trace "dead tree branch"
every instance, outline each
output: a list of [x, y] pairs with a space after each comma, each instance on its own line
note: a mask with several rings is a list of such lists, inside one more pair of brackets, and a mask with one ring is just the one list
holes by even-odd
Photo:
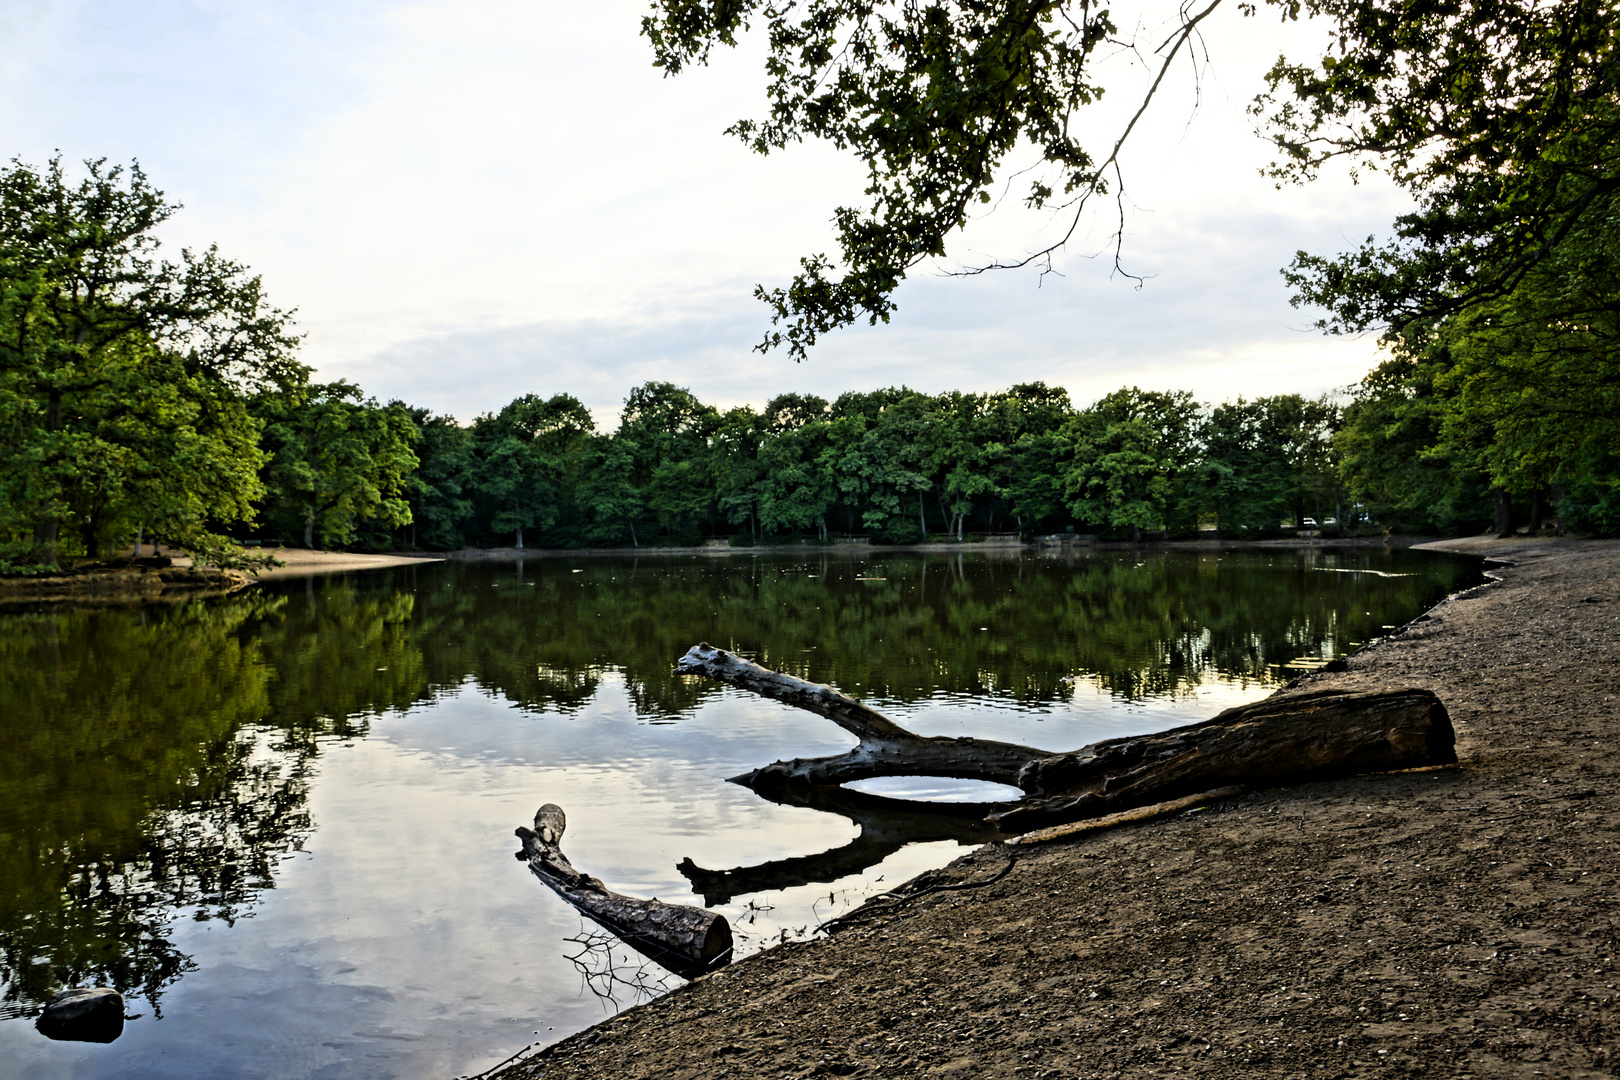
[[516, 858], [527, 861], [532, 872], [571, 905], [624, 940], [630, 946], [676, 974], [691, 978], [730, 962], [733, 936], [725, 917], [703, 909], [635, 898], [608, 891], [600, 880], [574, 868], [559, 847], [567, 823], [563, 810], [555, 804], [544, 804], [536, 813], [533, 830], [519, 826], [515, 831], [524, 843]]

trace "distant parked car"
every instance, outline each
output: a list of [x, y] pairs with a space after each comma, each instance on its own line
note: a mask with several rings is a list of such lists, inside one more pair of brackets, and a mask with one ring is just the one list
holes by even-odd
[[1315, 519], [1310, 517], [1306, 517], [1302, 519], [1303, 528], [1317, 528], [1317, 523]]

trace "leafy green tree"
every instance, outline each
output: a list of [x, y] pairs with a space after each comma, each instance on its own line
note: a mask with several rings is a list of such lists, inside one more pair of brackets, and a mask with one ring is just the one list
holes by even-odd
[[1499, 533], [1512, 529], [1511, 511], [1501, 512], [1509, 494], [1527, 498], [1531, 505], [1531, 526], [1540, 525], [1538, 507], [1556, 491], [1560, 515], [1576, 526], [1608, 533], [1620, 531], [1620, 330], [1620, 215], [1611, 199], [1605, 217], [1585, 220], [1556, 254], [1537, 266], [1509, 295], [1442, 320], [1433, 333], [1426, 351], [1445, 360], [1436, 381], [1449, 398], [1437, 449], [1454, 455], [1477, 445], [1476, 466], [1488, 476], [1497, 499]]
[[494, 416], [481, 417], [473, 426], [472, 439], [478, 462], [477, 490], [490, 509], [489, 528], [494, 533], [514, 533], [515, 547], [524, 548], [524, 529], [547, 529], [559, 521], [569, 467], [594, 429], [594, 422], [580, 400], [564, 393], [545, 400], [530, 393], [515, 399]]
[[472, 432], [448, 416], [436, 416], [426, 409], [410, 407], [407, 411], [418, 434], [410, 447], [419, 464], [406, 480], [405, 495], [411, 515], [409, 546], [448, 551], [468, 545], [473, 529], [476, 460], [473, 453]]
[[1328, 309], [1323, 327], [1349, 332], [1439, 318], [1512, 293], [1532, 273], [1605, 217], [1620, 181], [1620, 97], [1620, 11], [1611, 0], [1486, 0], [1465, 5], [1444, 2], [1395, 5], [1379, 0], [1307, 0], [1293, 9], [1300, 15], [1326, 20], [1335, 46], [1314, 63], [1279, 61], [1268, 76], [1273, 93], [1257, 103], [1284, 158], [1274, 172], [1281, 179], [1308, 180], [1327, 162], [1338, 160], [1383, 169], [1417, 198], [1419, 208], [1397, 218], [1393, 241], [1369, 239], [1357, 250], [1334, 258], [1301, 253], [1288, 276], [1300, 299]]
[[928, 538], [925, 496], [933, 488], [934, 456], [929, 430], [934, 418], [932, 404], [926, 396], [904, 387], [865, 394], [845, 393], [833, 404], [833, 415], [845, 422], [839, 426], [837, 442], [841, 451], [834, 465], [842, 498], [860, 507], [863, 526], [892, 542]]
[[[800, 6], [757, 1], [657, 0], [642, 27], [659, 65], [672, 75], [708, 59], [715, 45], [733, 46], [757, 21], [765, 35], [768, 115], [735, 123], [729, 131], [762, 154], [808, 139], [824, 140], [859, 159], [867, 170], [866, 205], [835, 210], [839, 256], [807, 255], [790, 287], [755, 291], [769, 305], [776, 325], [761, 348], [785, 344], [797, 360], [824, 332], [859, 321], [888, 321], [899, 282], [919, 263], [939, 256], [974, 205], [997, 197], [1009, 154], [1032, 147], [1041, 160], [1010, 177], [1023, 183], [1026, 204], [1080, 216], [1097, 193], [1121, 194], [1120, 152], [1165, 77], [1221, 1], [1176, 9], [1176, 28], [1157, 48], [1157, 76], [1123, 128], [1088, 149], [1079, 134], [1098, 130], [1083, 113], [1104, 93], [1091, 68], [1097, 48], [1119, 37], [1111, 8], [1083, 2], [1031, 0], [946, 4], [822, 0]], [[1256, 103], [1281, 151], [1279, 178], [1307, 179], [1326, 161], [1344, 158], [1387, 170], [1419, 198], [1420, 209], [1397, 221], [1397, 238], [1336, 259], [1302, 256], [1292, 274], [1300, 296], [1330, 309], [1330, 325], [1351, 328], [1444, 314], [1510, 291], [1616, 189], [1620, 14], [1612, 0], [1494, 0], [1392, 4], [1385, 0], [1277, 0], [1284, 19], [1316, 18], [1328, 24], [1319, 61], [1278, 63], [1270, 75], [1271, 92]], [[1071, 229], [1011, 266], [1042, 260], [1067, 242]], [[1237, 10], [1253, 17], [1258, 5], [1244, 2]]]
[[405, 480], [418, 463], [411, 446], [418, 433], [407, 410], [401, 405], [380, 406], [352, 384], [340, 381], [328, 384], [315, 384], [257, 398], [254, 405], [264, 424], [263, 445], [271, 457], [263, 473], [268, 494], [265, 513], [276, 528], [301, 536], [304, 547], [340, 547], [349, 543], [360, 521], [374, 520], [393, 527], [410, 523], [411, 515], [405, 496]]
[[1214, 407], [1201, 432], [1206, 454], [1202, 463], [1204, 496], [1221, 532], [1229, 536], [1258, 536], [1275, 530], [1287, 511], [1290, 471], [1285, 449], [1270, 439], [1264, 402], [1241, 399]]
[[759, 486], [765, 467], [758, 457], [763, 434], [762, 419], [751, 407], [741, 406], [727, 411], [722, 417], [712, 442], [711, 459], [716, 502], [720, 511], [731, 525], [748, 525], [750, 539], [758, 540], [759, 515], [758, 510]]
[[1375, 368], [1355, 390], [1334, 443], [1350, 499], [1364, 508], [1374, 522], [1396, 531], [1454, 533], [1482, 528], [1490, 523], [1492, 514], [1488, 479], [1478, 466], [1477, 447], [1440, 446], [1448, 395], [1436, 387], [1437, 365], [1398, 355]]
[[636, 461], [629, 447], [617, 437], [597, 435], [588, 439], [583, 449], [583, 467], [577, 495], [578, 504], [585, 520], [583, 536], [587, 543], [604, 544], [622, 543], [627, 536], [634, 547], [640, 546], [635, 524], [644, 511], [644, 503], [635, 479]]
[[1071, 422], [1069, 432], [1074, 457], [1064, 481], [1070, 509], [1077, 519], [1111, 529], [1129, 529], [1136, 539], [1144, 529], [1165, 529], [1174, 533], [1190, 532], [1196, 525], [1197, 511], [1193, 483], [1199, 452], [1196, 436], [1200, 408], [1188, 392], [1161, 392], [1127, 388], [1112, 393], [1081, 412]]
[[70, 183], [57, 157], [42, 172], [16, 160], [0, 174], [0, 501], [4, 547], [41, 563], [55, 563], [67, 530], [78, 533], [82, 550], [95, 555], [144, 534], [205, 551], [225, 543], [214, 529], [251, 518], [253, 501], [259, 496], [257, 426], [242, 404], [243, 395], [302, 383], [307, 370], [295, 361], [289, 315], [266, 304], [258, 279], [211, 248], [200, 254], [182, 250], [179, 264], [158, 259], [155, 230], [177, 210], [140, 172], [91, 160], [78, 184]]
[[1338, 408], [1326, 398], [1308, 399], [1298, 395], [1280, 395], [1248, 401], [1242, 398], [1213, 408], [1202, 426], [1204, 496], [1223, 533], [1249, 537], [1275, 530], [1285, 518], [1298, 527], [1306, 516], [1343, 522], [1344, 500], [1332, 438], [1341, 418]]
[[633, 465], [633, 480], [641, 494], [642, 508], [652, 515], [662, 533], [676, 539], [694, 538], [711, 509], [714, 496], [710, 476], [710, 440], [720, 428], [720, 412], [698, 400], [689, 390], [654, 380], [632, 390], [627, 398], [614, 440], [629, 452]]
[[985, 402], [979, 437], [989, 456], [986, 466], [994, 477], [995, 490], [1004, 498], [1007, 512], [1013, 516], [1021, 532], [1066, 514], [1062, 480], [1073, 448], [1062, 433], [1075, 412], [1065, 389], [1036, 382], [1015, 386], [1004, 392], [990, 394]]
[[841, 451], [835, 442], [835, 432], [851, 430], [849, 425], [837, 426], [832, 423], [827, 401], [812, 395], [785, 394], [769, 401], [763, 415], [768, 435], [760, 450], [761, 475], [757, 485], [761, 522], [768, 533], [815, 527], [824, 541], [828, 533], [827, 516], [840, 496], [834, 463]]

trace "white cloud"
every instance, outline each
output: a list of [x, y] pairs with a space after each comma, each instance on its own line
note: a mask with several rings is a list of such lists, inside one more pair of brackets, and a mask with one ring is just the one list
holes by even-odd
[[[829, 250], [831, 207], [860, 199], [859, 169], [822, 147], [798, 147], [766, 160], [752, 156], [720, 129], [762, 106], [757, 44], [671, 81], [660, 77], [638, 32], [641, 3], [457, 2], [317, 4], [300, 0], [0, 3], [0, 31], [21, 46], [0, 80], [0, 128], [23, 157], [139, 157], [157, 184], [187, 203], [169, 233], [180, 244], [213, 241], [263, 274], [276, 302], [299, 308], [308, 359], [324, 377], [350, 377], [372, 393], [470, 417], [524, 392], [574, 392], [608, 420], [629, 388], [648, 378], [669, 378], [718, 403], [760, 402], [787, 388], [826, 394], [903, 383], [926, 389], [988, 389], [1037, 378], [1067, 385], [1081, 402], [1126, 383], [1187, 388], [1209, 399], [1349, 383], [1374, 360], [1371, 341], [1331, 341], [1305, 331], [1311, 316], [1290, 309], [1277, 271], [1298, 247], [1328, 251], [1383, 225], [1403, 202], [1385, 186], [1352, 188], [1342, 180], [1277, 193], [1254, 172], [1267, 157], [1242, 110], [1278, 49], [1313, 32], [1231, 15], [1211, 27], [1195, 115], [1190, 76], [1176, 74], [1128, 154], [1127, 268], [1150, 277], [1142, 290], [1110, 274], [1106, 243], [1109, 203], [1044, 281], [1028, 271], [949, 280], [923, 274], [902, 287], [894, 325], [832, 334], [805, 365], [749, 351], [768, 325], [751, 285], [785, 282], [803, 253]], [[954, 251], [963, 261], [1020, 254], [1064, 223], [1020, 208], [1014, 196], [971, 228]], [[1128, 53], [1111, 59], [1109, 104], [1090, 124], [1114, 131], [1149, 72]]]

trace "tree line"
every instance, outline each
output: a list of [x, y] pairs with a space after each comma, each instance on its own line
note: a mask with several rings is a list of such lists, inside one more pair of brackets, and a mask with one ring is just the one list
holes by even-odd
[[1073, 531], [1120, 539], [1192, 535], [1210, 527], [1227, 537], [1259, 537], [1306, 522], [1446, 534], [1552, 521], [1599, 533], [1620, 530], [1620, 383], [1613, 216], [1591, 217], [1504, 295], [1445, 316], [1410, 321], [1389, 335], [1390, 357], [1347, 393], [1314, 399], [1284, 394], [1206, 406], [1187, 393], [1125, 388], [1078, 408], [1063, 389], [1036, 382], [993, 393], [925, 394], [902, 387], [823, 398], [784, 393], [762, 406], [721, 409], [666, 381], [631, 390], [613, 432], [600, 431], [576, 397], [527, 394], [467, 424], [398, 402], [381, 404], [348, 382], [317, 383], [299, 359], [291, 314], [269, 305], [258, 278], [212, 249], [162, 261], [153, 232], [175, 210], [139, 171], [92, 161], [74, 183], [55, 159], [42, 171], [16, 161], [0, 174], [0, 562], [14, 570], [166, 544], [224, 563], [245, 539], [327, 548], [443, 550], [471, 546], [652, 546], [724, 537], [738, 543], [862, 536], [883, 544], [990, 533]]
[[526, 395], [467, 426], [416, 410], [418, 469], [406, 486], [412, 524], [392, 541], [439, 549], [468, 546], [651, 546], [727, 538], [734, 544], [863, 537], [882, 544], [965, 538], [971, 534], [1076, 531], [1131, 539], [1151, 533], [1189, 536], [1208, 523], [1232, 535], [1271, 535], [1308, 517], [1341, 519], [1350, 504], [1333, 466], [1332, 438], [1340, 412], [1331, 402], [1285, 395], [1203, 408], [1188, 393], [1122, 389], [1082, 409], [1073, 407], [1065, 390], [1033, 382], [999, 392], [926, 394], [905, 388], [846, 393], [831, 401], [808, 394], [782, 393], [764, 406], [721, 409], [668, 382], [649, 382], [629, 392], [614, 432], [598, 432], [582, 403], [568, 395]]

